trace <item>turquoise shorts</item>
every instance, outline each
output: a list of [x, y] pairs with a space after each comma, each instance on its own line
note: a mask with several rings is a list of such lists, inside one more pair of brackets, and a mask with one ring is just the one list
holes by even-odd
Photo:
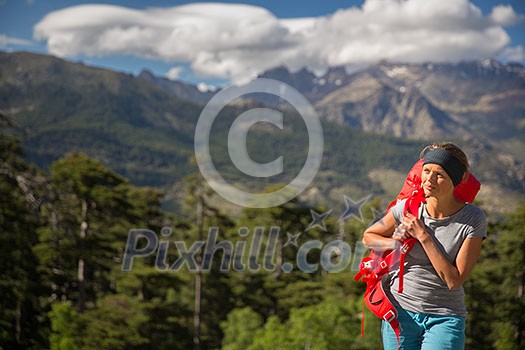
[[[463, 350], [465, 341], [465, 317], [460, 316], [440, 315], [416, 313], [397, 308], [398, 313], [398, 317], [401, 327], [400, 341], [401, 345], [399, 349], [404, 350]], [[398, 345], [395, 334], [391, 327], [387, 322], [383, 321], [382, 328], [382, 337], [385, 350], [398, 350]]]

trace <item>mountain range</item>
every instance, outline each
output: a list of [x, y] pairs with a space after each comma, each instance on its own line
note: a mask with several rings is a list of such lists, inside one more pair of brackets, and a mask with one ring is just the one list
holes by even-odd
[[[326, 207], [340, 205], [343, 194], [357, 199], [370, 193], [390, 199], [399, 189], [404, 176], [425, 144], [436, 141], [453, 141], [463, 148], [470, 157], [472, 171], [483, 183], [479, 197], [485, 209], [494, 212], [511, 210], [524, 198], [525, 162], [525, 68], [518, 64], [504, 64], [491, 60], [451, 64], [443, 63], [407, 64], [380, 62], [357, 71], [348, 71], [343, 67], [336, 67], [319, 76], [305, 69], [293, 72], [281, 66], [264, 73], [259, 77], [281, 81], [295, 88], [311, 102], [322, 121], [325, 141], [323, 161], [317, 177], [301, 198], [313, 204], [323, 203]], [[159, 77], [145, 70], [136, 76], [88, 66], [49, 56], [22, 52], [0, 52], [0, 107], [25, 131], [21, 135], [27, 159], [44, 168], [68, 151], [82, 151], [100, 160], [135, 183], [166, 188], [167, 207], [176, 208], [179, 204], [185, 176], [198, 170], [193, 162], [193, 135], [200, 112], [215, 92], [199, 90], [195, 85]], [[224, 141], [234, 117], [249, 109], [259, 107], [279, 108], [290, 115], [283, 129], [260, 127], [250, 129], [248, 147], [249, 155], [259, 161], [269, 161], [284, 153], [285, 165], [295, 170], [275, 180], [284, 183], [302, 168], [307, 150], [308, 134], [298, 115], [268, 99], [253, 97], [224, 108], [214, 126], [217, 137], [212, 141], [214, 162], [230, 181], [246, 187], [254, 186], [231, 163]], [[257, 181], [256, 186], [270, 185], [270, 181]]]

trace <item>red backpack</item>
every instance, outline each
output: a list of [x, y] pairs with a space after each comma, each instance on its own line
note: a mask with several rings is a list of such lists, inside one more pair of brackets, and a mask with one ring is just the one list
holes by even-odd
[[[387, 296], [382, 286], [381, 279], [384, 275], [399, 268], [399, 283], [398, 292], [402, 294], [403, 288], [404, 260], [406, 255], [417, 241], [415, 238], [408, 238], [396, 249], [383, 252], [372, 250], [369, 256], [364, 258], [361, 262], [359, 268], [359, 272], [355, 275], [354, 280], [359, 281], [360, 279], [367, 284], [364, 296], [365, 305], [379, 318], [388, 322], [394, 331], [399, 344], [400, 327], [397, 317], [397, 311]], [[415, 163], [407, 176], [403, 187], [395, 200], [390, 203], [387, 212], [396, 204], [398, 200], [407, 199], [404, 209], [404, 213], [410, 212], [414, 216], [418, 217], [419, 208], [425, 199], [422, 187], [421, 173], [424, 160], [422, 159]], [[469, 172], [467, 178], [455, 187], [454, 192], [454, 196], [461, 201], [472, 203], [480, 189], [480, 182]], [[362, 335], [364, 338], [364, 313], [362, 319]]]

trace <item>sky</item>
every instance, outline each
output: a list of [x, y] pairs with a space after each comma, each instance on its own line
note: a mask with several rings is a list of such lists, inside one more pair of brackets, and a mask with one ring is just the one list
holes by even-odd
[[454, 62], [492, 58], [504, 62], [525, 62], [525, 0], [331, 0], [209, 1], [205, 2], [162, 0], [101, 0], [97, 2], [81, 0], [0, 0], [0, 51], [28, 51], [53, 55], [75, 62], [136, 74], [145, 68], [158, 76], [190, 82], [205, 87], [245, 82], [274, 67], [285, 66], [294, 71], [304, 67], [320, 75], [333, 66], [346, 66], [349, 70], [383, 61], [412, 63], [433, 62]]

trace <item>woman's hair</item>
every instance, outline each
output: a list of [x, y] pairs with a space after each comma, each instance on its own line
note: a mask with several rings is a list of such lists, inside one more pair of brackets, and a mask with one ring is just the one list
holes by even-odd
[[464, 167], [466, 173], [469, 169], [469, 163], [466, 154], [457, 146], [451, 143], [437, 143], [427, 146], [422, 150], [420, 154], [420, 158], [424, 158], [424, 154], [429, 151], [435, 149], [443, 149], [449, 152], [455, 156], [460, 162]]

